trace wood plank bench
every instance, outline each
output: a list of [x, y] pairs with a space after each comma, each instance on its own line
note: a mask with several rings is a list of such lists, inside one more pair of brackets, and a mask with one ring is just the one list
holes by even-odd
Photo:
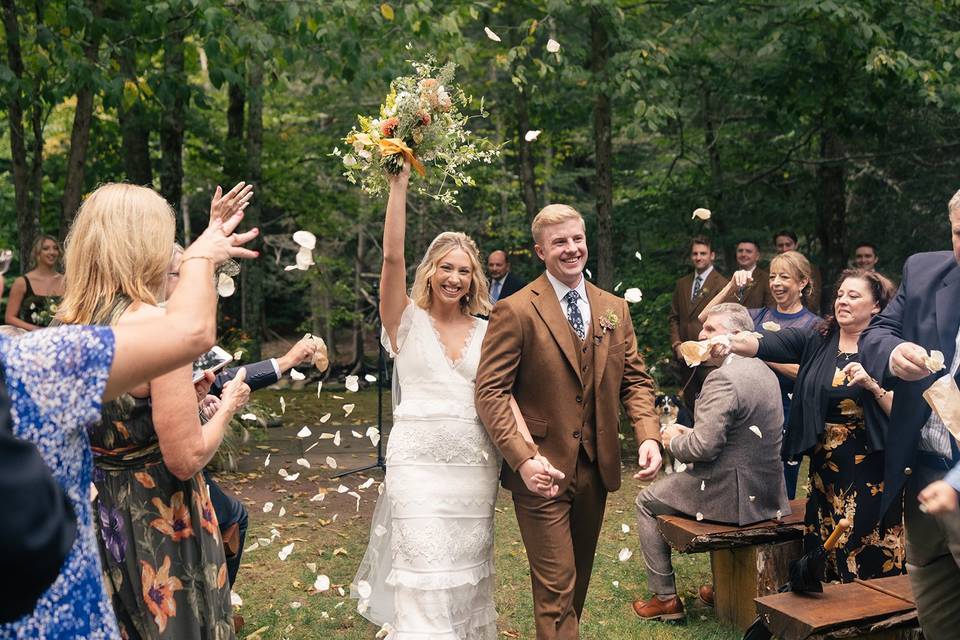
[[783, 640], [831, 640], [853, 638], [869, 638], [873, 640], [916, 640], [922, 637], [918, 628], [916, 608], [908, 576], [903, 575], [843, 584], [825, 584], [823, 593], [802, 594], [788, 593], [777, 594], [756, 598], [757, 612], [773, 635]]
[[710, 552], [715, 601], [714, 606], [717, 617], [741, 630], [746, 629], [756, 617], [755, 598], [773, 593], [789, 580], [789, 562], [802, 556], [803, 520], [806, 500], [798, 499], [790, 502], [792, 513], [779, 520], [769, 520], [742, 527], [692, 519], [684, 516], [658, 516], [658, 526], [661, 533], [673, 549], [682, 553]]

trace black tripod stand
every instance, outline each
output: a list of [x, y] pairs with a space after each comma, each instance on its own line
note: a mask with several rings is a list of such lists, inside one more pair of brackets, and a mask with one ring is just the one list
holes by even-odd
[[[376, 462], [362, 467], [345, 470], [333, 475], [332, 478], [340, 478], [345, 476], [363, 472], [378, 468], [385, 471], [386, 467], [383, 448], [384, 444], [383, 431], [383, 386], [386, 375], [386, 365], [385, 350], [379, 339], [382, 328], [378, 313], [376, 326], [378, 341], [377, 407], [377, 431], [379, 436], [376, 447], [377, 451]], [[379, 309], [379, 285], [374, 290], [374, 308]]]

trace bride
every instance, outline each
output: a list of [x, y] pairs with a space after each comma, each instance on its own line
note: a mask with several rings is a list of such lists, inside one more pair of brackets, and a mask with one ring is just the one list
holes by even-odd
[[[418, 267], [411, 291], [407, 296], [404, 250], [406, 199], [409, 170], [407, 165], [399, 175], [391, 177], [384, 230], [380, 309], [384, 346], [395, 360], [401, 395], [395, 398], [394, 421], [387, 449], [387, 470], [382, 494], [374, 513], [368, 547], [352, 585], [351, 595], [359, 599], [358, 611], [369, 620], [390, 630], [389, 639], [493, 640], [497, 637], [494, 601], [493, 518], [498, 489], [499, 457], [477, 416], [474, 401], [476, 371], [487, 322], [473, 316], [490, 312], [489, 293], [475, 243], [464, 233], [444, 232], [435, 237]], [[554, 476], [544, 473], [537, 477], [541, 487], [551, 488]]]

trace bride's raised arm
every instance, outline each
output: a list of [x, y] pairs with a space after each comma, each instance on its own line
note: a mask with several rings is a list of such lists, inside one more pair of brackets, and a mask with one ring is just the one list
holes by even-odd
[[386, 208], [383, 243], [383, 260], [380, 284], [380, 313], [382, 325], [392, 344], [396, 344], [397, 332], [403, 311], [409, 302], [406, 284], [406, 272], [404, 251], [406, 218], [406, 199], [410, 170], [410, 164], [406, 164], [399, 175], [387, 174], [390, 190]]

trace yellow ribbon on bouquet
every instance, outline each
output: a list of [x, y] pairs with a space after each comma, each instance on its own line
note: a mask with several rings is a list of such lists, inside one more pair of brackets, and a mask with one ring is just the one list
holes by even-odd
[[402, 155], [405, 160], [409, 161], [412, 166], [421, 176], [425, 176], [425, 169], [423, 164], [415, 156], [413, 150], [400, 139], [396, 138], [387, 138], [379, 140], [379, 144], [382, 157], [398, 154]]

